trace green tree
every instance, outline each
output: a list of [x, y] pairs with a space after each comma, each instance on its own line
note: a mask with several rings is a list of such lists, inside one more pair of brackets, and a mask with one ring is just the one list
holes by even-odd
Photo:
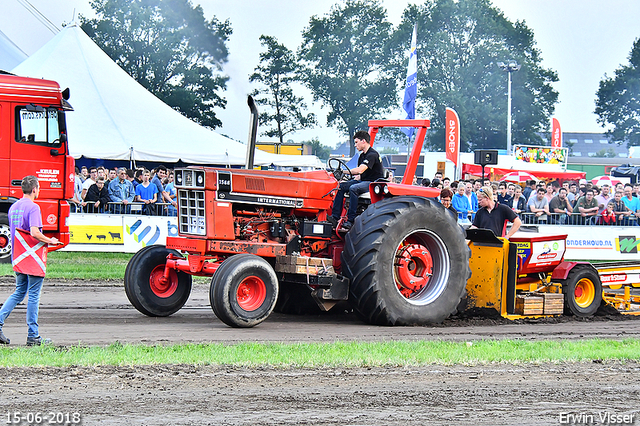
[[303, 142], [306, 145], [310, 146], [312, 149], [312, 155], [316, 155], [320, 159], [324, 161], [328, 160], [331, 154], [331, 148], [320, 143], [319, 139], [315, 136], [312, 140]]
[[516, 60], [522, 68], [512, 74], [512, 140], [514, 144], [539, 144], [543, 142], [537, 132], [548, 131], [549, 119], [553, 113], [558, 94], [550, 85], [559, 79], [554, 71], [542, 68], [540, 52], [536, 49], [533, 33], [524, 22], [512, 23], [487, 0], [427, 0], [421, 5], [410, 5], [404, 12], [403, 21], [393, 35], [391, 51], [398, 52], [395, 62], [395, 75], [403, 79], [406, 72], [406, 53], [414, 23], [418, 26], [418, 110], [423, 116], [431, 119], [430, 148], [434, 150], [444, 150], [444, 122], [446, 106], [454, 108], [461, 118], [461, 150], [480, 148], [506, 148], [507, 98], [507, 75], [496, 63]]
[[397, 148], [389, 147], [384, 147], [383, 149], [379, 151], [380, 156], [381, 155], [388, 154], [398, 154], [398, 150]]
[[114, 61], [136, 80], [160, 99], [194, 121], [208, 127], [215, 128], [222, 124], [216, 116], [214, 109], [226, 107], [226, 101], [219, 93], [225, 89], [228, 77], [221, 74], [222, 66], [227, 60], [228, 53], [226, 43], [232, 31], [228, 21], [220, 22], [214, 17], [206, 21], [201, 7], [192, 5], [190, 0], [92, 0], [91, 5], [97, 16], [94, 20], [82, 17], [82, 28]]
[[616, 157], [616, 153], [614, 149], [612, 148], [605, 149], [603, 148], [594, 155], [595, 157], [604, 158], [614, 158]]
[[283, 143], [284, 136], [295, 131], [310, 128], [317, 124], [315, 114], [311, 113], [305, 115], [302, 111], [307, 107], [302, 97], [295, 96], [290, 85], [296, 80], [297, 65], [293, 52], [280, 43], [273, 37], [262, 35], [259, 39], [266, 50], [260, 54], [260, 63], [250, 77], [250, 82], [260, 82], [265, 88], [255, 90], [252, 94], [256, 99], [256, 103], [270, 107], [270, 111], [260, 113], [259, 120], [261, 125], [274, 123], [275, 127], [263, 132], [263, 136], [276, 137]]
[[[314, 100], [320, 100], [328, 109], [327, 124], [344, 132], [351, 141], [357, 129], [366, 129], [368, 120], [396, 103], [395, 77], [390, 74], [388, 68], [390, 53], [387, 45], [392, 27], [388, 21], [386, 11], [380, 4], [379, 0], [347, 0], [343, 3], [334, 5], [329, 14], [323, 17], [313, 16], [310, 20], [309, 25], [303, 32], [303, 39], [298, 54], [304, 66], [300, 73], [300, 78], [312, 91]], [[355, 147], [350, 143], [352, 156], [355, 151]]]
[[626, 141], [630, 147], [640, 145], [640, 39], [636, 39], [629, 56], [629, 63], [615, 70], [615, 77], [605, 77], [599, 84], [599, 89], [596, 94], [596, 107], [595, 112], [598, 116], [597, 120], [603, 127], [610, 125], [614, 127], [606, 132], [615, 141]]

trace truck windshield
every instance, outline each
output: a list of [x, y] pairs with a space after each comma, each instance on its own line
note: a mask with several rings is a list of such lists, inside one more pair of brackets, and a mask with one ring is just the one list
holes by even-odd
[[49, 146], [60, 146], [60, 136], [59, 113], [56, 108], [46, 108], [38, 107], [36, 108], [20, 108], [18, 115], [18, 131], [15, 133], [19, 136], [18, 141], [26, 143], [46, 145]]

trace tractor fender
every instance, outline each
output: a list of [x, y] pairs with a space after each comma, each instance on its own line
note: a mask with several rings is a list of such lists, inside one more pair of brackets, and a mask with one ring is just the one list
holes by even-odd
[[370, 190], [371, 202], [375, 203], [389, 197], [396, 196], [418, 196], [428, 198], [437, 198], [440, 194], [440, 190], [437, 188], [417, 186], [418, 185], [408, 185], [382, 181], [379, 181], [370, 183]]
[[593, 267], [590, 262], [574, 261], [563, 261], [553, 270], [551, 278], [552, 281], [563, 280], [567, 279], [570, 272], [575, 266], [580, 265], [587, 265]]

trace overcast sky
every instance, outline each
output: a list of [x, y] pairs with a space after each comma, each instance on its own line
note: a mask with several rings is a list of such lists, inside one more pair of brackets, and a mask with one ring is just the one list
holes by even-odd
[[[640, 36], [637, 20], [640, 15], [640, 0], [492, 0], [493, 4], [504, 12], [511, 21], [524, 20], [533, 31], [537, 46], [541, 50], [544, 67], [556, 70], [561, 80], [553, 85], [560, 95], [554, 116], [559, 119], [564, 132], [602, 132], [596, 121], [594, 101], [599, 82], [605, 74], [612, 76], [616, 68], [628, 62], [628, 55], [635, 39]], [[248, 136], [249, 117], [246, 96], [252, 89], [247, 77], [258, 63], [261, 50], [259, 35], [264, 34], [273, 36], [294, 51], [301, 42], [301, 33], [312, 15], [326, 15], [336, 0], [301, 1], [297, 0], [191, 0], [195, 4], [202, 4], [206, 19], [214, 15], [221, 20], [230, 19], [233, 31], [229, 44], [230, 56], [224, 72], [231, 77], [225, 96], [228, 101], [227, 109], [218, 113], [225, 126], [217, 131], [244, 142]], [[32, 16], [25, 6], [27, 0], [0, 0], [0, 29], [27, 54], [32, 54], [55, 35]], [[72, 21], [74, 14], [93, 15], [88, 0], [28, 0], [56, 26]], [[296, 143], [317, 136], [323, 144], [334, 146], [345, 137], [325, 126], [290, 136]], [[391, 22], [396, 26], [407, 3], [416, 3], [405, 0], [383, 0]], [[318, 114], [321, 123], [325, 122], [326, 112], [314, 105], [312, 110]]]

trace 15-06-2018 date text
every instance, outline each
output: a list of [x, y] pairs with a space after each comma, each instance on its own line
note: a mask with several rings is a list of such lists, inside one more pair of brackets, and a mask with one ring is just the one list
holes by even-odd
[[48, 412], [31, 412], [7, 411], [4, 424], [9, 424], [15, 425], [24, 424], [47, 424], [70, 425], [77, 425], [82, 423], [82, 415], [77, 412], [56, 412], [52, 411]]

